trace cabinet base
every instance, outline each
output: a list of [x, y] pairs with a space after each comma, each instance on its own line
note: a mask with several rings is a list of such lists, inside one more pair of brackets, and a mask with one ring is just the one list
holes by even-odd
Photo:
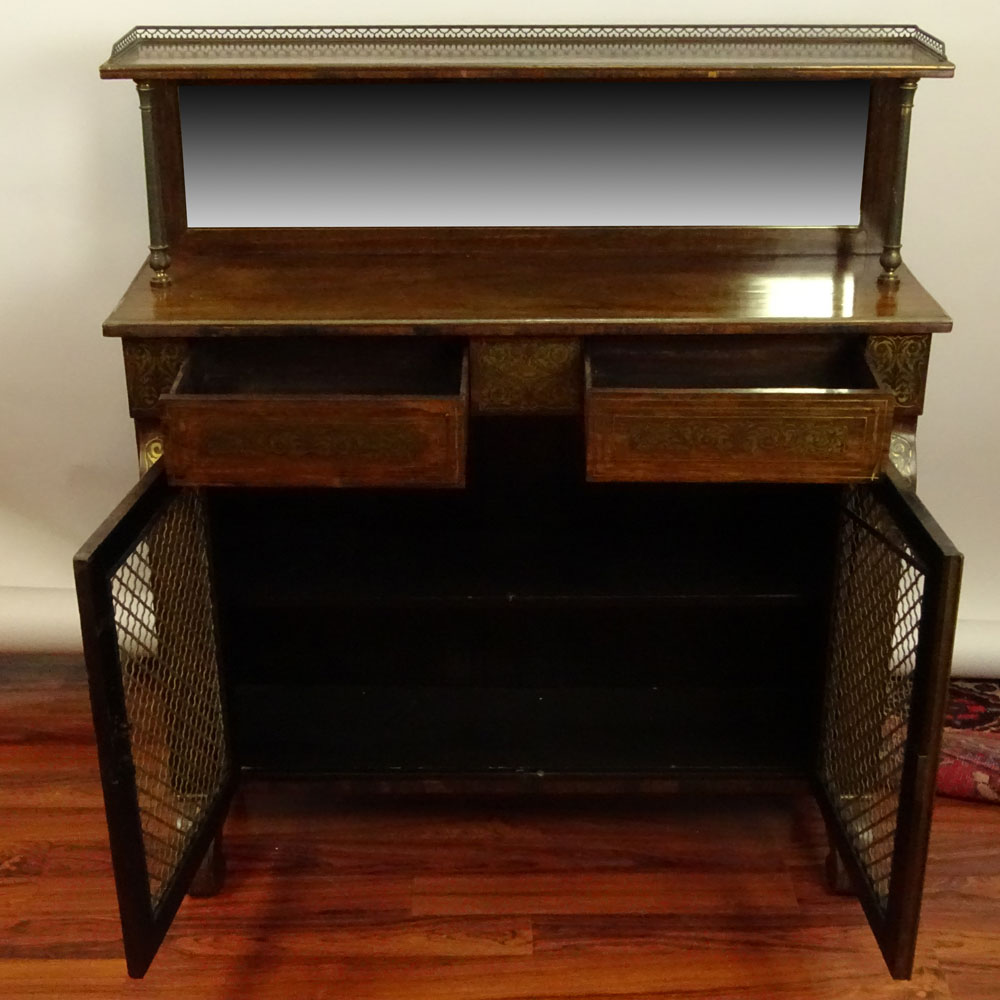
[[187, 895], [197, 898], [204, 898], [216, 895], [221, 891], [224, 885], [227, 868], [221, 833], [212, 840], [205, 856], [194, 877]]
[[828, 891], [832, 894], [839, 895], [855, 895], [853, 884], [849, 873], [836, 848], [831, 845], [825, 860], [825, 873]]

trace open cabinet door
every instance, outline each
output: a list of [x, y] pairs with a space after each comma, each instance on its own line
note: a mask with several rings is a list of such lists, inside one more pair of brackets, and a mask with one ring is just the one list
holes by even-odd
[[829, 829], [850, 874], [893, 977], [908, 978], [912, 971], [957, 608], [962, 558], [913, 493], [890, 471], [876, 482], [846, 489], [840, 519], [829, 650], [818, 763], [818, 795]]
[[145, 476], [77, 554], [74, 564], [91, 700], [128, 972], [133, 978], [144, 975], [210, 843], [222, 824], [235, 779], [221, 677], [206, 519], [202, 498], [196, 491], [169, 487], [160, 462]]

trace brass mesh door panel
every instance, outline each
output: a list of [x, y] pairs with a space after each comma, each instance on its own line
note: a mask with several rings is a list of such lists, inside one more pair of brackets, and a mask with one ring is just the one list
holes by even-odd
[[819, 800], [832, 833], [893, 976], [906, 979], [912, 968], [961, 572], [961, 557], [916, 497], [890, 472], [877, 482], [846, 489], [840, 515], [827, 667], [818, 761]]
[[202, 499], [196, 491], [170, 488], [160, 467], [155, 465], [77, 555], [74, 563], [90, 690], [127, 964], [131, 976], [145, 973], [210, 842], [222, 822], [235, 779], [220, 668], [206, 517]]

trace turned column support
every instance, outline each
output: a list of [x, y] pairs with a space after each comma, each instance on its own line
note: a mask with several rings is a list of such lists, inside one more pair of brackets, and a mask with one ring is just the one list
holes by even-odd
[[148, 81], [137, 81], [141, 119], [145, 168], [150, 241], [149, 267], [154, 271], [149, 283], [155, 287], [166, 287], [172, 282], [168, 271], [171, 263], [167, 235], [167, 227], [160, 159], [154, 122], [154, 113], [159, 94], [156, 85]]
[[895, 164], [885, 229], [884, 244], [879, 260], [884, 272], [879, 276], [879, 283], [898, 286], [899, 280], [897, 272], [902, 263], [901, 250], [902, 221], [911, 120], [917, 80], [905, 80], [900, 83], [900, 101]]

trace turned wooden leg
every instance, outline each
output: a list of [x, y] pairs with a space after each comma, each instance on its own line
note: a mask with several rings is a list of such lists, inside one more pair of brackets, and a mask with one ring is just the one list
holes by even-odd
[[220, 892], [224, 884], [226, 869], [226, 865], [221, 832], [213, 839], [205, 856], [195, 875], [188, 892], [191, 897], [201, 898], [213, 896]]
[[844, 895], [854, 895], [853, 883], [837, 849], [831, 844], [826, 858], [825, 869], [828, 890], [833, 894]]

